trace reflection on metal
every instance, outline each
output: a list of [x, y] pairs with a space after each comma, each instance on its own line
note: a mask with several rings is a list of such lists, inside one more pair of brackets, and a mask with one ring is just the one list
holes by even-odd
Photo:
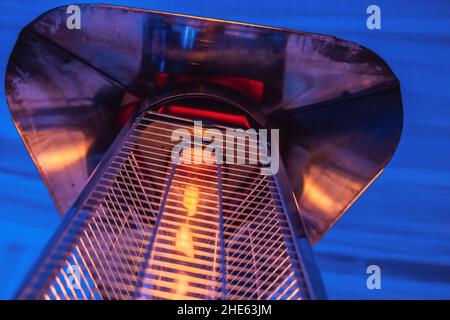
[[[122, 117], [136, 111], [128, 103], [145, 98], [157, 98], [194, 83], [211, 83], [225, 87], [251, 102], [247, 111], [265, 127], [280, 128], [283, 160], [311, 242], [317, 242], [382, 170], [394, 152], [400, 137], [402, 124], [401, 98], [398, 81], [384, 61], [370, 51], [356, 44], [328, 36], [187, 16], [105, 5], [80, 5], [83, 22], [81, 30], [68, 30], [65, 23], [66, 7], [57, 8], [39, 17], [22, 31], [10, 59], [7, 70], [6, 92], [11, 113], [18, 129], [61, 214], [65, 213], [78, 197], [123, 124]], [[53, 158], [67, 155], [65, 166]]]
[[[292, 229], [299, 211], [287, 212], [291, 200], [283, 195], [278, 176], [261, 176], [259, 166], [242, 164], [201, 164], [189, 165], [171, 161], [171, 151], [177, 142], [171, 141], [170, 134], [176, 129], [193, 129], [193, 121], [146, 112], [128, 127], [102, 163], [100, 168], [72, 210], [67, 214], [61, 227], [18, 296], [22, 299], [277, 299], [305, 299], [322, 296], [319, 280], [309, 281], [313, 269], [311, 253], [306, 246], [300, 247], [301, 241], [305, 241], [305, 234], [302, 228]], [[72, 274], [71, 270], [78, 270], [78, 274]]]

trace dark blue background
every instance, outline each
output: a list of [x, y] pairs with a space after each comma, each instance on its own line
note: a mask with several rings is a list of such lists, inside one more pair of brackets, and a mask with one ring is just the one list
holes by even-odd
[[[450, 1], [396, 1], [356, 1], [228, 0], [223, 2], [186, 0], [164, 1], [110, 1], [110, 3], [275, 26], [332, 35], [357, 42], [376, 52], [387, 61], [401, 82], [404, 106], [404, 131], [398, 150], [385, 171], [315, 248], [316, 257], [330, 298], [450, 298], [450, 62]], [[25, 274], [59, 223], [60, 219], [44, 186], [11, 120], [6, 104], [3, 85], [0, 85], [0, 298], [10, 298]], [[64, 1], [36, 0], [0, 1], [0, 71], [3, 79], [8, 58], [21, 28], [45, 11], [68, 2]], [[367, 290], [365, 269], [371, 264], [380, 265], [382, 272], [382, 290]], [[366, 28], [366, 7], [371, 4], [380, 5], [382, 13], [382, 29], [371, 31]]]

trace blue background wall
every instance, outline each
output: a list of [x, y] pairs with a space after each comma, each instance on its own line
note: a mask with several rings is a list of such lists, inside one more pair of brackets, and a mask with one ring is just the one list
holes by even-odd
[[[355, 1], [229, 0], [221, 2], [189, 0], [131, 1], [109, 1], [109, 3], [262, 24], [333, 35], [359, 43], [374, 51], [386, 60], [401, 81], [404, 106], [404, 130], [400, 145], [392, 161], [380, 177], [314, 249], [329, 297], [338, 299], [421, 298], [450, 298], [450, 1], [438, 0]], [[10, 298], [60, 221], [50, 198], [12, 123], [6, 104], [3, 85], [0, 85], [0, 298]], [[20, 29], [44, 11], [69, 2], [45, 0], [30, 0], [12, 1], [0, 0], [0, 70], [3, 80], [7, 61]], [[371, 264], [378, 264], [382, 270], [382, 290], [371, 290], [366, 289], [366, 267]], [[382, 13], [382, 29], [371, 31], [366, 28], [366, 7], [371, 4], [380, 5]]]

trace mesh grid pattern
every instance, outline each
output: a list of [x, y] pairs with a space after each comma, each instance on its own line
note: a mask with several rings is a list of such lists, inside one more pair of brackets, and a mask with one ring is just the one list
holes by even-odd
[[171, 161], [171, 151], [175, 144], [170, 139], [171, 132], [178, 128], [192, 129], [192, 121], [147, 112], [139, 118], [126, 135], [98, 179], [92, 183], [91, 190], [80, 206], [68, 215], [33, 273], [20, 293], [19, 298], [38, 299], [292, 299], [310, 298], [282, 200], [272, 176], [262, 176], [257, 165], [241, 164], [177, 164]]

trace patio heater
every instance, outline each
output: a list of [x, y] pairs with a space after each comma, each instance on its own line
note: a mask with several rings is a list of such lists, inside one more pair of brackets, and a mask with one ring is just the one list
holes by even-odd
[[[6, 83], [7, 99], [14, 122], [50, 193], [63, 220], [18, 293], [21, 299], [325, 299], [322, 283], [311, 249], [380, 173], [394, 152], [401, 134], [402, 110], [399, 83], [387, 65], [375, 54], [356, 44], [328, 36], [218, 20], [107, 5], [84, 4], [76, 7], [81, 18], [79, 28], [69, 28], [66, 21], [74, 11], [62, 6], [45, 13], [22, 30], [8, 63]], [[206, 153], [207, 143], [196, 138], [211, 130], [226, 140], [232, 132], [266, 132], [279, 129], [279, 139], [268, 139], [252, 149], [249, 139], [231, 136], [232, 143]], [[254, 153], [273, 159], [279, 149], [280, 161], [276, 168], [266, 161], [253, 162], [239, 161]], [[175, 153], [179, 140], [172, 138], [177, 129], [192, 134], [194, 140]], [[180, 157], [206, 156], [211, 161], [183, 162]], [[232, 161], [218, 161], [220, 155], [230, 153]]]

